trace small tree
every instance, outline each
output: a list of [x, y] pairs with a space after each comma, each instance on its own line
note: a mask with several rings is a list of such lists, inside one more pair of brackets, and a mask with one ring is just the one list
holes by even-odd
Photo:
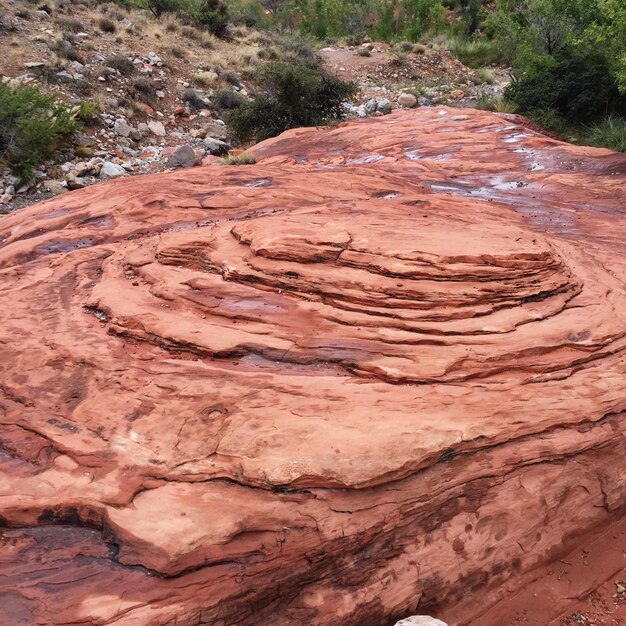
[[228, 9], [223, 0], [201, 0], [193, 11], [193, 13], [200, 25], [206, 28], [212, 33], [218, 37], [224, 37], [228, 31], [228, 24], [229, 18]]
[[12, 88], [6, 83], [0, 81], [0, 166], [8, 166], [23, 180], [28, 179], [34, 168], [42, 161], [50, 157], [63, 141], [78, 128], [75, 112], [53, 96], [42, 94], [36, 86], [19, 86]]
[[356, 86], [352, 83], [345, 82], [327, 72], [318, 64], [310, 64], [298, 65], [286, 62], [272, 62], [261, 68], [257, 74], [257, 80], [262, 92], [253, 100], [243, 105], [230, 114], [228, 122], [235, 135], [242, 140], [247, 140], [253, 137], [260, 140], [275, 136], [290, 128], [320, 125], [341, 119], [344, 115], [343, 102], [356, 93]]

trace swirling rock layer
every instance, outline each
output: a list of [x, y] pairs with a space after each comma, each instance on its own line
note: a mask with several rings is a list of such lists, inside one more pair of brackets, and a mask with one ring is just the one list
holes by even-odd
[[[213, 166], [117, 182], [66, 195], [0, 220], [0, 563], [0, 603], [9, 624], [221, 625], [276, 626], [291, 624], [383, 626], [414, 612], [445, 616], [468, 594], [494, 598], [503, 584], [571, 548], [577, 535], [620, 517], [626, 503], [626, 256], [626, 159], [607, 151], [569, 146], [535, 133], [518, 118], [435, 107], [330, 128], [295, 130], [257, 146], [258, 165], [242, 167]], [[480, 623], [480, 602], [455, 622]]]

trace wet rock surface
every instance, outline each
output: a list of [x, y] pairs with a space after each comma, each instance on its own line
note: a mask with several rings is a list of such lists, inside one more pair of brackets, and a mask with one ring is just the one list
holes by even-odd
[[626, 406], [625, 157], [608, 151], [570, 146], [531, 131], [521, 118], [444, 107], [397, 112], [328, 129], [298, 129], [254, 147], [257, 165], [203, 167], [112, 182], [62, 195], [0, 219], [0, 290], [10, 306], [0, 308], [0, 550], [3, 608], [15, 624], [348, 624], [385, 626], [410, 615], [430, 614], [451, 624], [474, 623], [485, 606], [471, 605], [454, 621], [446, 617], [469, 594], [492, 593], [572, 547], [576, 536], [619, 518], [626, 500], [624, 471]]

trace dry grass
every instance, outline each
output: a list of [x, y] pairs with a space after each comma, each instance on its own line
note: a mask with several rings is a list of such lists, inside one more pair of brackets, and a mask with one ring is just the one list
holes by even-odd
[[249, 165], [254, 164], [258, 161], [255, 155], [251, 153], [244, 152], [239, 154], [229, 154], [228, 156], [221, 159], [221, 163], [224, 165]]

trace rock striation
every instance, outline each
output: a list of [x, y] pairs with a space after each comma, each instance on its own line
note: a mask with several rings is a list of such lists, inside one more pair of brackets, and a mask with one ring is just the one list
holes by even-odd
[[[425, 108], [323, 129], [297, 129], [255, 147], [256, 166], [211, 166], [113, 182], [63, 195], [0, 220], [0, 605], [9, 624], [284, 626], [290, 624], [384, 626], [416, 613], [442, 617], [469, 594], [486, 594], [572, 547], [576, 536], [620, 517], [626, 503], [626, 255], [626, 158], [608, 151], [570, 146], [536, 133], [523, 118], [450, 108]], [[480, 605], [464, 617], [479, 625]]]

